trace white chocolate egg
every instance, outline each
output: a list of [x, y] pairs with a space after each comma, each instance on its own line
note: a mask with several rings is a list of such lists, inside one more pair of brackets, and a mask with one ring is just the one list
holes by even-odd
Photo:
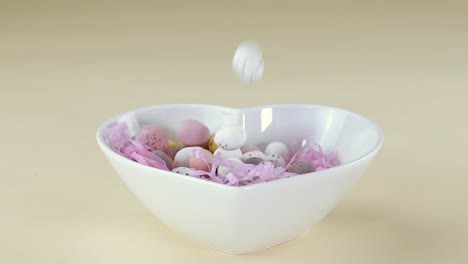
[[177, 167], [172, 170], [172, 172], [185, 175], [190, 175], [190, 172], [193, 170], [187, 167], [181, 166], [182, 167]]
[[246, 131], [242, 127], [234, 125], [230, 125], [232, 126], [227, 126], [223, 127], [217, 131], [214, 137], [214, 141], [218, 147], [227, 150], [233, 150], [240, 149], [245, 143], [247, 139]]
[[260, 151], [250, 151], [248, 152], [243, 154], [241, 158], [241, 159], [244, 163], [249, 164], [257, 165], [263, 161], [266, 157], [266, 155]]
[[270, 161], [277, 167], [284, 167], [286, 165], [285, 161], [281, 155], [277, 154], [271, 154], [266, 156], [265, 161]]
[[196, 146], [194, 147], [186, 147], [179, 150], [175, 155], [173, 165], [179, 167], [189, 167], [189, 162], [191, 155], [192, 150], [201, 149], [199, 150], [203, 149], [203, 148]]
[[221, 155], [223, 159], [227, 159], [232, 158], [241, 159], [242, 155], [242, 153], [240, 149], [231, 150], [227, 150], [220, 148], [219, 148], [215, 151], [214, 155], [217, 155], [217, 153], [221, 153]]
[[251, 84], [256, 81], [261, 80], [263, 74], [264, 68], [264, 64], [263, 55], [261, 50], [258, 45], [252, 42], [242, 42], [238, 47], [234, 55], [232, 63], [233, 71], [237, 77], [243, 81], [247, 82]]
[[289, 158], [289, 151], [287, 145], [282, 142], [276, 141], [278, 142], [272, 142], [266, 146], [265, 153], [267, 155], [275, 154], [278, 154], [282, 156], [284, 160], [288, 160]]

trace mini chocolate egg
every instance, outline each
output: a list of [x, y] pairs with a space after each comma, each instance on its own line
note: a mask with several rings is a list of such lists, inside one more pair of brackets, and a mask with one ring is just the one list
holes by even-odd
[[266, 146], [265, 153], [267, 155], [274, 154], [278, 154], [282, 156], [284, 160], [288, 160], [289, 158], [289, 151], [287, 145], [282, 142], [277, 142], [272, 142]]
[[177, 129], [176, 133], [177, 137], [181, 142], [187, 146], [202, 146], [207, 145], [210, 138], [210, 131], [205, 125], [198, 121], [189, 119], [182, 122]]
[[241, 159], [244, 163], [256, 165], [264, 161], [265, 157], [266, 157], [265, 154], [260, 151], [251, 151], [242, 155]]
[[181, 166], [183, 167], [177, 167], [172, 170], [172, 172], [180, 174], [189, 176], [192, 170], [193, 169], [187, 168], [189, 167], [185, 167]]
[[226, 126], [222, 128], [217, 131], [214, 137], [214, 142], [221, 148], [227, 150], [231, 150], [240, 149], [245, 143], [247, 139], [247, 135], [245, 131], [242, 127], [234, 125]]
[[168, 156], [165, 152], [157, 150], [151, 152], [156, 155], [165, 161], [167, 167], [170, 168], [172, 167], [172, 162], [173, 162], [172, 158]]
[[221, 153], [222, 158], [226, 159], [230, 158], [234, 158], [239, 159], [242, 157], [242, 153], [240, 149], [230, 150], [226, 150], [222, 148], [218, 148], [215, 152], [214, 155], [218, 154], [216, 153]]
[[[216, 173], [218, 177], [224, 178], [228, 173], [232, 171], [232, 168], [227, 167], [220, 165], [217, 169]], [[226, 160], [228, 160], [232, 161], [237, 162], [240, 164], [243, 163], [238, 159], [234, 158], [230, 158]]]
[[[190, 168], [198, 170], [209, 171], [209, 167], [210, 163], [200, 158], [192, 157], [190, 157], [189, 162], [189, 166]], [[207, 158], [209, 160], [212, 158], [213, 154], [209, 151], [205, 149], [201, 149], [200, 152], [200, 154]]]
[[168, 138], [166, 134], [162, 128], [156, 125], [149, 125], [142, 128], [137, 136], [138, 141], [150, 147], [154, 150], [165, 151], [168, 149]]
[[315, 166], [311, 163], [304, 161], [299, 161], [297, 162], [296, 162], [289, 167], [287, 171], [293, 173], [300, 174], [304, 174], [312, 172], [316, 171], [315, 170]]
[[271, 154], [266, 156], [265, 161], [270, 161], [277, 167], [284, 167], [286, 165], [285, 161], [281, 155], [277, 154]]
[[209, 150], [213, 153], [219, 148], [217, 144], [214, 141], [214, 136], [210, 138], [208, 146]]
[[182, 166], [183, 167], [189, 167], [189, 163], [191, 156], [192, 149], [193, 150], [201, 150], [204, 148], [198, 147], [186, 147], [181, 149], [175, 154], [174, 161], [173, 165], [178, 167]]
[[260, 151], [260, 148], [256, 147], [258, 146], [252, 145], [246, 145], [242, 147], [241, 150], [243, 154], [244, 154], [251, 151]]

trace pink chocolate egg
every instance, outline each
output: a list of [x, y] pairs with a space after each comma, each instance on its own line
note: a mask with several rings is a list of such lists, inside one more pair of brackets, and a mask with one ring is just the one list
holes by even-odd
[[[194, 157], [190, 157], [189, 162], [189, 167], [193, 169], [207, 171], [209, 171], [209, 163], [202, 159]], [[209, 151], [204, 149], [200, 149], [200, 154], [204, 156], [208, 159], [212, 158], [213, 154]]]
[[205, 125], [198, 121], [194, 120], [184, 120], [179, 126], [177, 130], [177, 137], [184, 145], [189, 146], [199, 146], [206, 147], [208, 146], [208, 142], [210, 138], [210, 131]]
[[246, 145], [241, 148], [242, 154], [244, 154], [248, 152], [255, 151], [260, 151], [260, 150], [257, 146], [253, 145]]
[[154, 150], [165, 151], [168, 149], [168, 138], [166, 134], [162, 128], [156, 125], [149, 125], [142, 128], [137, 136], [137, 139], [142, 143], [150, 147]]

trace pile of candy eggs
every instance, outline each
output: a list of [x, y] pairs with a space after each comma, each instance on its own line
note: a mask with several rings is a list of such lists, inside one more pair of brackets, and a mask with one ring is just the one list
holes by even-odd
[[[190, 176], [193, 171], [200, 171], [211, 172], [213, 157], [220, 157], [224, 160], [234, 162], [240, 165], [245, 164], [252, 166], [262, 165], [269, 163], [276, 167], [284, 168], [285, 171], [295, 174], [302, 174], [315, 171], [315, 166], [311, 162], [303, 161], [298, 161], [288, 165], [291, 158], [288, 147], [285, 143], [277, 141], [269, 143], [263, 151], [258, 146], [252, 145], [246, 145], [247, 139], [247, 133], [241, 126], [235, 125], [229, 125], [222, 127], [212, 135], [207, 127], [202, 123], [196, 120], [189, 119], [180, 123], [176, 131], [177, 141], [170, 140], [162, 128], [156, 125], [143, 126], [135, 138], [144, 145], [148, 146], [151, 151], [165, 162], [167, 167], [173, 172]], [[223, 178], [230, 172], [232, 168], [220, 164], [213, 173], [218, 177]], [[194, 151], [198, 152], [198, 156], [193, 155]]]
[[212, 134], [208, 127], [196, 120], [184, 120], [177, 126], [174, 138], [170, 138], [166, 132], [161, 126], [153, 124], [141, 127], [134, 115], [128, 115], [118, 120], [117, 124], [110, 126], [103, 131], [103, 137], [111, 149], [125, 158], [141, 164], [159, 169], [231, 186], [242, 186], [266, 182], [334, 167], [340, 164], [337, 153], [333, 151], [326, 153], [322, 150], [321, 146], [303, 138], [289, 142], [289, 148], [284, 142], [276, 141], [258, 145], [246, 144], [248, 136], [245, 130], [240, 126], [234, 124], [222, 127]]

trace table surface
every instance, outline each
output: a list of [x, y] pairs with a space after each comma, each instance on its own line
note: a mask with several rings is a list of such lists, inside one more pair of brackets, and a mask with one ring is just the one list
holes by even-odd
[[[467, 2], [365, 1], [204, 1], [132, 1], [116, 3], [109, 1], [0, 1], [0, 116], [3, 142], [0, 154], [0, 263], [364, 263], [468, 263], [467, 161], [468, 37]], [[95, 131], [103, 121], [119, 113], [144, 106], [164, 103], [206, 103], [241, 107], [261, 104], [292, 103], [324, 104], [347, 109], [369, 117], [383, 128], [386, 138], [384, 146], [370, 169], [334, 210], [305, 236], [295, 241], [255, 254], [243, 256], [226, 255], [189, 242], [175, 235], [148, 212], [126, 188], [103, 157], [95, 141]], [[265, 55], [264, 79], [251, 87], [242, 83], [230, 72], [233, 51], [241, 41], [251, 39], [261, 44]]]

